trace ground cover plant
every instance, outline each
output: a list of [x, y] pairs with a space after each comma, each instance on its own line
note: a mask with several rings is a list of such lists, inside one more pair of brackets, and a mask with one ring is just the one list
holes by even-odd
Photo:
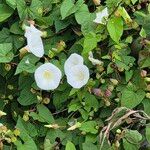
[[0, 0], [0, 150], [101, 150], [146, 150], [150, 149], [150, 50], [150, 0], [38, 0]]

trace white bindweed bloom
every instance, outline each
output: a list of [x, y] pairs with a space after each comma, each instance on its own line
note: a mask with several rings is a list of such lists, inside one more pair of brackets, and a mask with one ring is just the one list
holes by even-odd
[[75, 53], [71, 54], [70, 56], [66, 61], [64, 65], [64, 69], [66, 76], [68, 73], [68, 72], [70, 69], [71, 68], [77, 65], [83, 65], [83, 57], [82, 56]]
[[101, 11], [97, 13], [96, 12], [96, 17], [94, 21], [93, 19], [93, 22], [101, 24], [105, 24], [104, 19], [104, 18], [108, 18], [108, 16], [109, 16], [107, 7]]
[[82, 65], [76, 65], [70, 68], [68, 68], [67, 75], [67, 81], [73, 88], [77, 88], [78, 89], [82, 87], [88, 82], [89, 78], [89, 68], [88, 70], [87, 66], [80, 64]]
[[60, 69], [54, 65], [50, 63], [46, 63], [37, 68], [34, 75], [36, 83], [39, 88], [43, 90], [52, 90], [56, 89], [59, 85], [62, 75]]
[[94, 58], [93, 55], [93, 53], [91, 52], [89, 52], [89, 57], [88, 58], [91, 62], [93, 65], [101, 65], [99, 66], [103, 65], [103, 62], [99, 60]]
[[26, 46], [29, 52], [33, 53], [34, 55], [38, 57], [42, 57], [44, 54], [44, 48], [41, 36], [42, 36], [42, 32], [41, 31], [37, 29], [31, 24], [29, 28], [29, 26], [26, 26], [25, 31], [25, 35], [24, 35], [27, 39], [27, 46]]

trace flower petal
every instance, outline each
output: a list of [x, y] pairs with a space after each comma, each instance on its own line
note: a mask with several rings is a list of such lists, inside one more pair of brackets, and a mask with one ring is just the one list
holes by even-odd
[[[50, 63], [46, 63], [42, 65], [38, 68], [36, 70], [34, 75], [36, 83], [39, 88], [43, 90], [52, 90], [56, 89], [59, 85], [62, 75], [60, 70], [54, 65]], [[46, 73], [49, 75], [45, 76], [45, 74]]]
[[83, 65], [83, 57], [82, 56], [75, 53], [71, 54], [70, 56], [66, 61], [64, 65], [65, 74], [68, 74], [68, 72], [70, 69], [71, 68], [74, 66], [79, 65]]
[[89, 70], [87, 66], [83, 65], [77, 65], [69, 69], [67, 76], [67, 82], [74, 88], [78, 88], [78, 89], [82, 87], [88, 82], [89, 78]]
[[105, 24], [103, 20], [103, 19], [108, 17], [109, 16], [107, 7], [100, 12], [96, 13], [96, 17], [94, 21], [93, 19], [93, 22], [101, 24]]

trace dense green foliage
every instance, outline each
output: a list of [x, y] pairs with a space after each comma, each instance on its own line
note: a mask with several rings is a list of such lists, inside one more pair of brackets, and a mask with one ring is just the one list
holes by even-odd
[[[9, 150], [51, 150], [55, 149], [78, 150], [99, 150], [114, 149], [127, 150], [150, 149], [150, 50], [150, 7], [149, 0], [101, 0], [100, 5], [95, 5], [98, 0], [13, 0], [0, 0], [0, 124], [0, 149]], [[72, 88], [67, 82], [64, 73], [64, 63], [71, 53], [78, 53], [84, 57], [84, 61], [90, 71], [90, 78], [86, 86], [79, 89]], [[63, 72], [63, 77], [59, 86], [55, 91], [43, 91], [38, 88], [34, 79], [34, 73], [36, 68], [45, 62], [50, 62], [56, 65]], [[26, 40], [24, 36], [24, 24], [28, 25], [31, 20], [35, 20], [35, 26], [45, 34], [42, 39], [44, 43], [45, 54], [43, 58], [39, 58], [30, 53], [25, 52]], [[92, 21], [96, 18], [96, 13], [106, 7], [108, 8], [109, 16], [105, 24], [98, 24]], [[104, 62], [100, 65], [94, 65], [89, 61], [88, 56], [91, 50], [95, 58]], [[30, 63], [26, 63], [27, 58]]]

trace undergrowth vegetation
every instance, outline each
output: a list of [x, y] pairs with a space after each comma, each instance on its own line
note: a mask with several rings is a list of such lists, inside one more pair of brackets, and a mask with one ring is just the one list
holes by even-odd
[[79, 150], [146, 150], [150, 149], [150, 50], [150, 0], [53, 0], [0, 0], [0, 150]]

